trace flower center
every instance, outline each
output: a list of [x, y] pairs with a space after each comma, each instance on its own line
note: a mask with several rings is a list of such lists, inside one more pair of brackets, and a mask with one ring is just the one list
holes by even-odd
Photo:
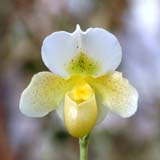
[[78, 103], [78, 104], [84, 101], [88, 100], [93, 93], [93, 89], [86, 83], [82, 83], [74, 87], [72, 91], [71, 92], [70, 96], [72, 100]]

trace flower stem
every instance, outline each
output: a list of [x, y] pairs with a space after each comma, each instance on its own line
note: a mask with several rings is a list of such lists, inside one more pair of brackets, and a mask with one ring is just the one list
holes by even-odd
[[80, 160], [87, 160], [88, 158], [88, 149], [89, 139], [89, 135], [88, 135], [84, 137], [79, 139], [80, 149]]

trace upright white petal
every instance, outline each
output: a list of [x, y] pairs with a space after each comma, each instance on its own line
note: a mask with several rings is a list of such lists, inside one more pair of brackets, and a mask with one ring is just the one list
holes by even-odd
[[83, 74], [97, 76], [104, 74], [109, 71], [115, 70], [120, 63], [121, 59], [121, 48], [119, 43], [115, 36], [107, 31], [103, 29], [99, 28], [88, 28], [85, 32], [81, 30], [79, 25], [77, 25], [76, 29], [73, 33], [69, 33], [64, 31], [56, 32], [48, 36], [44, 41], [42, 47], [42, 58], [46, 66], [53, 72], [60, 75], [60, 76], [67, 77], [71, 75], [77, 75]]
[[112, 34], [104, 29], [100, 28], [89, 28], [85, 33], [83, 37], [82, 43], [84, 51], [89, 55], [89, 57], [96, 59], [101, 66], [101, 70], [97, 73], [98, 76], [106, 73], [110, 71], [114, 71], [119, 65], [121, 61], [122, 56], [121, 47], [116, 37]]

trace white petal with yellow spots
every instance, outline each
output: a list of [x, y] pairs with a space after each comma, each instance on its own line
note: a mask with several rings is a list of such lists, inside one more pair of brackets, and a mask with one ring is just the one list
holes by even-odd
[[113, 112], [123, 117], [129, 117], [133, 115], [136, 111], [137, 109], [138, 97], [138, 93], [135, 88], [131, 85], [129, 83], [127, 79], [123, 78], [121, 73], [119, 72], [111, 72], [103, 76], [93, 79], [89, 79], [89, 81], [97, 94], [98, 96], [99, 94], [100, 99], [98, 102], [106, 107], [107, 107], [109, 111]]
[[68, 86], [63, 78], [56, 76], [50, 72], [41, 72], [35, 75], [34, 75], [29, 85], [23, 92], [21, 96], [20, 103], [20, 108], [21, 112], [28, 116], [35, 117], [42, 117], [49, 113], [51, 111], [57, 108], [60, 102], [64, 96], [65, 92], [66, 91]]

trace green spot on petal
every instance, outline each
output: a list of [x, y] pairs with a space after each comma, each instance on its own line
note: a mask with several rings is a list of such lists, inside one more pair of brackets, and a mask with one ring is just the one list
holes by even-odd
[[71, 75], [75, 74], [90, 75], [94, 75], [98, 72], [100, 68], [98, 63], [91, 58], [86, 55], [85, 53], [81, 52], [79, 53], [81, 54], [79, 54], [71, 60], [69, 64], [66, 69], [67, 69], [68, 73], [73, 74]]

